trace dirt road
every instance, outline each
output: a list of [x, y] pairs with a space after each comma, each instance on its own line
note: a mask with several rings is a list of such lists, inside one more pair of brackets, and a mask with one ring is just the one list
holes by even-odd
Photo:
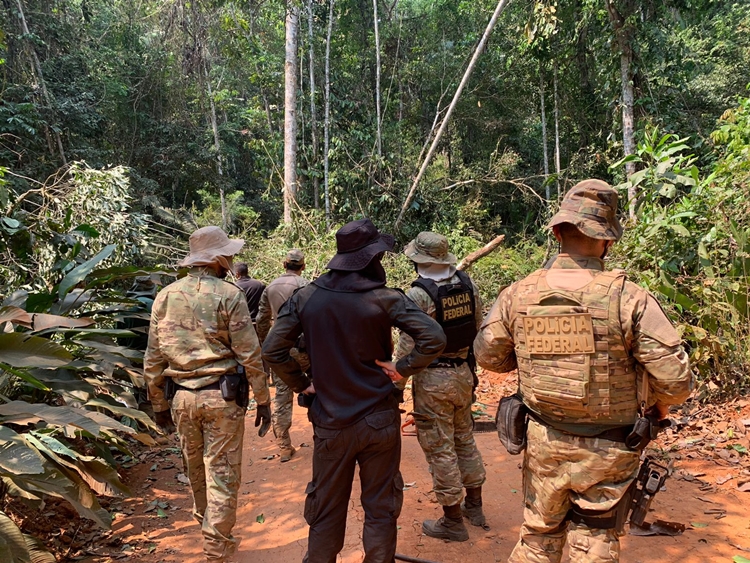
[[[495, 434], [477, 434], [477, 440], [487, 468], [487, 482], [484, 489], [485, 509], [491, 530], [470, 527], [470, 541], [463, 543], [448, 543], [421, 535], [421, 521], [438, 517], [441, 511], [431, 490], [431, 481], [424, 457], [415, 437], [404, 437], [401, 469], [406, 485], [403, 511], [399, 520], [398, 552], [446, 563], [490, 563], [506, 561], [516, 541], [522, 514], [520, 457], [511, 457], [504, 451]], [[301, 561], [306, 549], [307, 527], [303, 518], [304, 489], [311, 476], [312, 447], [302, 447], [292, 461], [282, 464], [277, 456], [266, 460], [277, 452], [270, 435], [259, 439], [248, 416], [238, 523], [234, 532], [242, 541], [236, 561], [240, 563], [291, 563]], [[682, 563], [731, 562], [734, 555], [750, 556], [750, 524], [747, 507], [750, 493], [737, 492], [736, 485], [725, 484], [707, 492], [698, 482], [672, 478], [667, 483], [667, 490], [657, 497], [649, 521], [657, 518], [695, 525], [679, 537], [624, 537], [622, 563]], [[130, 481], [138, 498], [123, 501], [114, 528], [110, 551], [118, 560], [134, 560], [149, 563], [165, 562], [202, 563], [200, 527], [192, 520], [188, 486], [178, 481], [181, 465], [176, 449], [148, 453], [149, 459], [132, 470]], [[361, 533], [363, 514], [358, 498], [359, 489], [356, 481], [347, 526], [346, 542], [340, 561], [354, 563], [362, 560]], [[713, 482], [721, 471], [710, 461], [688, 460], [675, 466], [688, 476], [706, 474], [703, 479]], [[295, 444], [312, 444], [312, 430], [303, 411], [296, 406], [292, 437]], [[720, 509], [725, 510], [725, 516], [715, 519]]]

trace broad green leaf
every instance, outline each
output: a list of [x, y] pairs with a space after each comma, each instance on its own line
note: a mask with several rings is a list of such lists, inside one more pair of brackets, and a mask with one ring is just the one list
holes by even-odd
[[59, 297], [62, 298], [74, 287], [85, 279], [87, 275], [91, 273], [98, 264], [109, 257], [116, 250], [116, 245], [108, 245], [93, 257], [87, 261], [73, 269], [64, 277], [59, 286]]
[[64, 348], [58, 344], [47, 339], [36, 336], [31, 336], [21, 333], [14, 332], [10, 333], [0, 334], [0, 362], [15, 367], [35, 367], [50, 368], [59, 367], [66, 364], [73, 359], [72, 355]]
[[675, 232], [681, 236], [688, 237], [690, 236], [690, 233], [687, 228], [680, 224], [670, 224], [669, 227], [671, 229]]
[[737, 555], [735, 556], [734, 556], [732, 561], [735, 563], [750, 563], [750, 559], [747, 558], [743, 556]]
[[25, 541], [22, 532], [18, 527], [4, 512], [0, 512], [0, 560], [4, 563], [31, 563], [31, 558]]
[[256, 522], [261, 524], [265, 522], [264, 514], [260, 513], [256, 518]]
[[81, 455], [71, 449], [52, 436], [32, 432], [25, 436], [33, 445], [55, 462], [77, 472], [93, 491], [100, 495], [113, 496], [131, 496], [131, 490], [122, 483], [119, 476], [115, 470], [104, 462], [94, 457]]
[[90, 225], [86, 224], [82, 224], [71, 230], [72, 233], [80, 233], [92, 238], [98, 238], [100, 235], [99, 231]]
[[69, 427], [86, 431], [94, 436], [98, 436], [101, 426], [88, 415], [88, 411], [80, 408], [65, 406], [51, 406], [43, 404], [30, 403], [16, 400], [0, 406], [0, 416], [3, 422], [12, 422], [16, 424], [34, 424], [40, 420], [44, 421], [49, 424], [64, 428]]
[[24, 539], [26, 543], [32, 563], [57, 563], [55, 556], [47, 550], [44, 544], [37, 538], [24, 533]]
[[150, 417], [143, 412], [131, 408], [114, 406], [107, 403], [99, 399], [95, 399], [85, 404], [89, 407], [93, 407], [102, 408], [116, 414], [134, 419], [143, 424], [148, 428], [156, 431], [160, 431], [159, 429]]
[[4, 426], [0, 425], [0, 475], [5, 474], [11, 475], [20, 474], [39, 474], [44, 473], [44, 458], [34, 449], [29, 447], [25, 441], [14, 431]]

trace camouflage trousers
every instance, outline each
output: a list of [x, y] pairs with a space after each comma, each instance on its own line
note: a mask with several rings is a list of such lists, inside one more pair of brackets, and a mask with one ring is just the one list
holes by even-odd
[[[272, 425], [277, 444], [280, 450], [284, 453], [291, 451], [293, 448], [289, 431], [291, 427], [294, 401], [294, 393], [272, 370], [272, 380], [275, 386], [275, 392], [272, 416]], [[307, 371], [310, 366], [309, 358], [306, 353], [300, 353], [296, 348], [292, 348], [290, 352], [291, 356], [299, 363], [303, 371]]]
[[485, 469], [473, 435], [473, 422], [471, 412], [473, 377], [467, 364], [455, 367], [429, 368], [413, 376], [414, 416], [419, 443], [425, 454], [433, 479], [433, 487], [439, 503], [445, 507], [460, 504], [463, 498], [463, 488], [481, 487], [485, 480]]
[[238, 492], [241, 481], [241, 465], [245, 409], [238, 407], [235, 402], [227, 402], [223, 398], [220, 390], [178, 390], [172, 401], [172, 415], [175, 422], [180, 441], [185, 472], [190, 481], [194, 504], [193, 515], [202, 526], [205, 556], [208, 561], [221, 562], [235, 552], [239, 542], [231, 534], [236, 518]]
[[603, 439], [579, 437], [563, 433], [530, 420], [527, 432], [528, 445], [524, 455], [523, 479], [524, 483], [524, 522], [521, 528], [520, 539], [509, 559], [509, 563], [560, 563], [567, 532], [571, 563], [617, 563], [619, 559], [619, 535], [616, 530], [591, 529], [583, 525], [566, 522], [565, 517], [572, 504], [587, 510], [608, 511], [621, 499], [636, 476], [639, 464], [639, 453], [627, 449], [624, 444]]

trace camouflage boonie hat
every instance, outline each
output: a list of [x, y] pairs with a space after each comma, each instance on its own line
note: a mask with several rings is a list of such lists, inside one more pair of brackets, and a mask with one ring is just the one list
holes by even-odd
[[421, 264], [438, 264], [455, 265], [457, 261], [456, 256], [448, 252], [449, 246], [446, 236], [431, 232], [420, 232], [418, 236], [407, 245], [404, 250], [404, 254], [412, 261]]
[[297, 265], [305, 265], [305, 255], [301, 250], [297, 249], [292, 249], [288, 251], [285, 259], [285, 263]]
[[189, 244], [190, 252], [178, 265], [184, 267], [195, 265], [204, 265], [212, 263], [219, 257], [231, 257], [238, 253], [245, 243], [243, 239], [230, 239], [222, 229], [216, 226], [207, 226], [194, 231], [189, 238]]
[[564, 197], [559, 210], [553, 217], [548, 225], [549, 228], [564, 223], [569, 223], [573, 225], [585, 235], [594, 239], [613, 240], [618, 241], [623, 233], [623, 229], [617, 217], [618, 201], [618, 192], [602, 180], [590, 179], [581, 182], [574, 186]]

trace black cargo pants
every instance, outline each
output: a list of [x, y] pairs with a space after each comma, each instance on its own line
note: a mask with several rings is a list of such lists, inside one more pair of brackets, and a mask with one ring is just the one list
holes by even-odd
[[393, 563], [396, 549], [397, 521], [403, 502], [403, 481], [399, 469], [401, 449], [400, 418], [398, 410], [394, 408], [369, 415], [355, 424], [337, 431], [314, 426], [313, 479], [307, 486], [304, 516], [310, 527], [307, 552], [302, 563], [334, 563], [344, 544], [348, 508], [356, 464], [360, 467], [361, 501], [365, 514], [363, 541], [365, 555], [363, 563]]

